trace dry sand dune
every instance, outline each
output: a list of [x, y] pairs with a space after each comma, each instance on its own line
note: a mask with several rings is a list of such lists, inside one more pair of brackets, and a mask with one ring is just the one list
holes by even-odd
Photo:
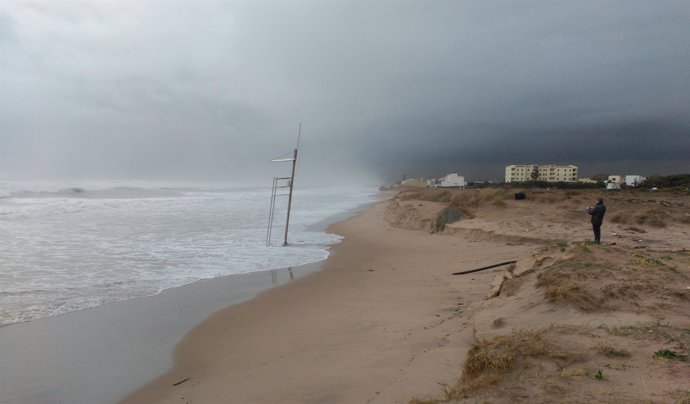
[[[587, 240], [593, 238], [586, 208], [593, 205], [598, 197], [604, 198], [607, 208], [605, 225], [602, 229], [604, 241], [629, 246], [652, 247], [656, 249], [690, 248], [690, 206], [687, 193], [651, 192], [645, 191], [555, 190], [512, 190], [494, 189], [466, 190], [408, 189], [399, 193], [388, 208], [387, 218], [396, 227], [433, 231], [437, 214], [448, 207], [458, 209], [462, 220], [447, 225], [444, 234], [456, 233], [472, 239], [513, 240], [539, 242], [547, 244], [559, 241]], [[525, 192], [526, 200], [514, 200], [515, 192]]]
[[[435, 231], [434, 221], [425, 221], [423, 212], [436, 208], [436, 217], [446, 209], [459, 209], [461, 220], [446, 225], [440, 232], [470, 239], [543, 244], [542, 248], [496, 275], [490, 297], [476, 306], [471, 314], [475, 341], [469, 351], [460, 380], [439, 396], [423, 396], [415, 402], [516, 402], [690, 402], [690, 364], [688, 360], [690, 341], [690, 256], [689, 246], [690, 214], [687, 194], [628, 192], [603, 193], [591, 191], [527, 191], [527, 200], [514, 200], [510, 192], [499, 190], [463, 191], [409, 190], [399, 194], [389, 206], [388, 218], [415, 216], [410, 207], [416, 206], [421, 219], [415, 221], [420, 229]], [[598, 196], [604, 197], [608, 206], [604, 246], [586, 242], [592, 236], [584, 209]], [[410, 222], [393, 220], [394, 224], [409, 227]]]
[[[345, 237], [319, 273], [263, 294], [252, 301], [222, 310], [194, 330], [176, 349], [175, 366], [170, 372], [127, 398], [125, 402], [209, 403], [214, 402], [263, 403], [613, 402], [690, 402], [690, 318], [690, 255], [687, 236], [690, 226], [687, 194], [624, 192], [603, 195], [609, 208], [603, 229], [603, 245], [590, 245], [591, 229], [584, 209], [601, 193], [590, 191], [527, 191], [527, 200], [515, 201], [511, 190], [404, 190], [359, 215], [331, 228]], [[461, 276], [450, 273], [517, 258], [517, 264]]]

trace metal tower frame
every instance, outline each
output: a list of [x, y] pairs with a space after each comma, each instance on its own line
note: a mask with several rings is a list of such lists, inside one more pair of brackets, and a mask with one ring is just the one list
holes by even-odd
[[[299, 145], [301, 134], [301, 122], [299, 128], [297, 146], [293, 151], [293, 156], [290, 158], [279, 158], [271, 160], [273, 162], [292, 162], [292, 171], [290, 177], [274, 177], [273, 182], [269, 215], [266, 245], [270, 246], [274, 220], [276, 203], [276, 198], [279, 196], [288, 196], [288, 203], [285, 228], [283, 247], [288, 245], [288, 234], [292, 201], [295, 174], [298, 154]], [[279, 194], [277, 190], [282, 189], [289, 187], [289, 194]], [[287, 185], [281, 184], [281, 181], [287, 181]]]

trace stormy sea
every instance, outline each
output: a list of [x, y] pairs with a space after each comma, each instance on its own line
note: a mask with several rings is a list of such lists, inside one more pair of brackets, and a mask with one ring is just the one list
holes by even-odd
[[0, 186], [0, 244], [3, 250], [0, 256], [0, 325], [33, 320], [142, 296], [155, 295], [163, 290], [214, 277], [295, 266], [319, 261], [327, 258], [329, 246], [340, 241], [339, 236], [327, 233], [318, 224], [331, 217], [343, 214], [375, 200], [378, 191], [372, 188], [327, 188], [297, 189], [294, 194], [288, 246], [282, 248], [287, 197], [277, 197], [271, 245], [266, 243], [271, 195], [271, 187], [253, 188], [209, 184], [199, 185], [153, 182], [96, 182], [74, 181], [52, 182], [17, 182], [1, 181]]

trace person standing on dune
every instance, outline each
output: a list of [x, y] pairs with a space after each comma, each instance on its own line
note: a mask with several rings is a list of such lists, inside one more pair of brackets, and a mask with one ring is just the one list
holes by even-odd
[[591, 216], [591, 221], [593, 229], [594, 237], [594, 243], [599, 244], [601, 243], [601, 224], [602, 226], [604, 216], [606, 212], [606, 208], [603, 202], [603, 198], [598, 198], [596, 205], [594, 207], [588, 206], [587, 211]]

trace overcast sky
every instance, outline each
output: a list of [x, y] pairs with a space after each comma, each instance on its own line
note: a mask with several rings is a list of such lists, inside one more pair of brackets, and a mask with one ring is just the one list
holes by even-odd
[[581, 174], [667, 174], [690, 171], [690, 1], [551, 1], [545, 2], [461, 1], [97, 2], [0, 2], [0, 7], [0, 178], [57, 177], [89, 178], [269, 181], [278, 168], [268, 160], [294, 149], [300, 120], [303, 124], [300, 173], [306, 181], [321, 182], [330, 178], [383, 182], [408, 177], [433, 177], [456, 171], [470, 180], [501, 179], [506, 164], [537, 163], [577, 164]]

